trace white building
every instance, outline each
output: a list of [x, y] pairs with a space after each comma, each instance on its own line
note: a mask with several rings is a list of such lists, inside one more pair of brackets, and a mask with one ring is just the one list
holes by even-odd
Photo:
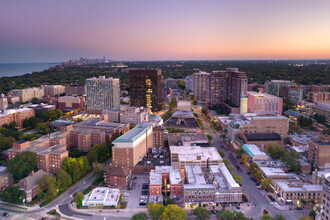
[[251, 160], [269, 160], [269, 156], [265, 153], [262, 151], [261, 151], [259, 147], [253, 144], [244, 144], [242, 147], [245, 152], [253, 159]]
[[191, 101], [189, 100], [179, 100], [177, 103], [177, 110], [190, 111], [191, 111]]
[[85, 196], [82, 202], [82, 205], [85, 206], [89, 207], [106, 206], [117, 206], [119, 201], [120, 195], [120, 190], [106, 187], [97, 187]]
[[207, 97], [207, 91], [208, 79], [209, 73], [200, 71], [201, 72], [195, 73], [193, 75], [193, 93], [195, 98], [199, 101], [206, 101]]

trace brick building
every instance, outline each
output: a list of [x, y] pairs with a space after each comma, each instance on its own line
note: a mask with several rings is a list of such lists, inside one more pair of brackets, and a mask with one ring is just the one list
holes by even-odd
[[308, 159], [312, 166], [312, 169], [318, 168], [327, 167], [330, 165], [330, 137], [329, 137], [324, 136], [319, 139], [321, 140], [313, 140], [309, 141], [308, 146]]
[[159, 127], [154, 127], [153, 130], [153, 146], [160, 147], [164, 147], [164, 139], [165, 129], [163, 127], [157, 126]]
[[104, 175], [104, 179], [107, 185], [107, 186], [111, 187], [127, 189], [127, 188], [131, 187], [132, 182], [131, 169], [127, 167], [110, 167], [105, 171]]
[[23, 123], [25, 119], [28, 119], [35, 116], [35, 112], [33, 109], [29, 108], [21, 108], [23, 109], [21, 109], [13, 110], [15, 109], [7, 110], [0, 112], [0, 127], [1, 127], [6, 124], [10, 124], [11, 122], [15, 122], [20, 129], [23, 128]]
[[58, 108], [62, 111], [66, 110], [67, 109], [80, 109], [82, 110], [86, 108], [86, 102], [84, 97], [82, 96], [75, 96], [77, 97], [71, 96], [61, 96], [63, 97], [59, 97], [58, 102]]

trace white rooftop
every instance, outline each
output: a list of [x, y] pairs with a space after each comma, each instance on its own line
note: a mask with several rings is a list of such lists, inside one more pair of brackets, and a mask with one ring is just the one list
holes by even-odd
[[[220, 186], [223, 185], [224, 182], [222, 181], [225, 180], [225, 184], [226, 184], [228, 189], [237, 188], [241, 187], [239, 185], [234, 179], [229, 171], [225, 165], [226, 164], [222, 164], [220, 165], [214, 166], [210, 166], [211, 172], [212, 172], [214, 176], [219, 176], [216, 178], [220, 181], [219, 184]], [[223, 188], [224, 188], [224, 186], [220, 187]], [[221, 176], [222, 178], [220, 178]], [[223, 178], [223, 180], [221, 179]]]
[[149, 176], [150, 181], [150, 185], [161, 185], [162, 183], [162, 174], [160, 173], [155, 172], [157, 171], [152, 170], [150, 173], [150, 178]]
[[180, 172], [179, 170], [175, 170], [177, 171], [173, 171], [170, 173], [170, 177], [169, 177], [171, 185], [172, 184], [183, 184]]
[[309, 184], [301, 185], [302, 186], [298, 185], [292, 184], [292, 182], [285, 180], [274, 180], [278, 186], [279, 185], [284, 191], [289, 191], [287, 192], [294, 191], [322, 191], [323, 187], [322, 185], [307, 185]]
[[170, 172], [174, 171], [174, 167], [172, 166], [156, 166], [155, 169], [156, 172], [159, 173], [170, 173]]
[[[254, 155], [252, 156], [261, 155], [266, 155], [266, 153], [260, 150], [260, 148], [254, 144], [245, 144], [244, 143], [243, 148], [245, 151], [244, 147], [246, 147], [247, 148], [249, 152], [248, 153], [250, 152]], [[251, 156], [250, 153], [249, 155]]]
[[170, 150], [171, 154], [175, 153], [178, 154], [179, 160], [182, 161], [193, 161], [198, 160], [199, 156], [201, 161], [202, 160], [222, 161], [222, 158], [215, 147], [210, 147], [190, 146], [170, 146]]
[[[288, 176], [284, 171], [284, 170], [280, 168], [266, 167], [259, 167], [260, 171], [261, 169], [262, 171], [267, 177], [268, 178], [275, 178], [272, 176], [279, 176], [281, 178], [288, 178]], [[270, 177], [271, 176], [273, 177]]]
[[95, 205], [99, 204], [102, 205], [109, 206], [113, 205], [116, 206], [119, 200], [120, 196], [120, 190], [106, 187], [97, 187], [84, 197], [83, 204], [85, 206]]

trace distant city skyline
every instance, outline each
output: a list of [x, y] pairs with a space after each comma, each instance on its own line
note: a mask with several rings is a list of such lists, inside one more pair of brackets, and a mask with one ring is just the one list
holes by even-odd
[[328, 10], [330, 6], [330, 1], [287, 0], [269, 1], [256, 0], [248, 1], [243, 0], [229, 1], [214, 0], [206, 1], [190, 0], [176, 1], [172, 0], [164, 1], [141, 0], [137, 1], [110, 1], [100, 0], [96, 1], [74, 0], [66, 1], [62, 0], [54, 1], [46, 0], [24, 1], [13, 0], [9, 1], [0, 0], [0, 63], [60, 62], [81, 57], [105, 58], [116, 60], [196, 60], [287, 59], [330, 59], [330, 14]]

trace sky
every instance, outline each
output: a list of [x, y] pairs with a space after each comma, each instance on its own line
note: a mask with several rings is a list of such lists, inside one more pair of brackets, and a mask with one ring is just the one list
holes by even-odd
[[330, 0], [324, 0], [165, 0], [32, 0], [0, 0], [0, 63], [31, 62], [59, 62], [82, 57], [104, 57], [116, 60], [196, 60], [247, 59], [309, 59], [330, 58]]

